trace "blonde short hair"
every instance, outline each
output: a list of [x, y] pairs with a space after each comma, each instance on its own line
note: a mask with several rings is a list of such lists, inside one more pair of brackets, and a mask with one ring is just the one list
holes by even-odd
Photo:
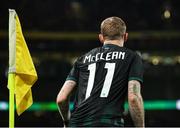
[[108, 17], [110, 18], [106, 18], [101, 24], [101, 34], [102, 34], [104, 38], [112, 40], [118, 39], [122, 37], [126, 32], [126, 26], [125, 22], [120, 18], [118, 17]]

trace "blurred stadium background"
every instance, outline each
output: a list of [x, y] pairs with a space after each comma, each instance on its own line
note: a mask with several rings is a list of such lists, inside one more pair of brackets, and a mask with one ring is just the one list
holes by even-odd
[[[7, 79], [8, 57], [8, 8], [14, 8], [19, 16], [26, 41], [33, 58], [39, 77], [38, 82], [32, 87], [34, 102], [33, 106], [19, 117], [16, 114], [16, 121], [15, 126], [50, 126], [62, 126], [62, 122], [55, 103], [56, 96], [67, 75], [71, 68], [72, 64], [76, 58], [91, 49], [102, 45], [98, 41], [99, 26], [102, 20], [107, 17], [112, 16], [120, 16], [127, 24], [127, 30], [129, 33], [129, 39], [125, 46], [136, 51], [141, 53], [144, 63], [145, 72], [144, 77], [143, 92], [143, 96], [145, 104], [146, 114], [146, 126], [180, 126], [180, 41], [180, 0], [52, 0], [11, 0], [13, 1], [3, 0], [0, 5], [0, 126], [8, 126], [8, 98]], [[126, 126], [133, 126], [129, 113], [125, 119]]]

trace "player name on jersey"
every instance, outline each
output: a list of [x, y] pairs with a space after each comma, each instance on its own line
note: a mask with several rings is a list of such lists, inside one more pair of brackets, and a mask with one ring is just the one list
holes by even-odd
[[95, 62], [99, 60], [106, 60], [107, 61], [115, 59], [124, 59], [125, 55], [125, 52], [121, 52], [115, 51], [114, 52], [102, 53], [98, 53], [93, 56], [94, 55], [90, 54], [86, 56], [85, 57], [83, 62], [85, 63], [88, 62]]

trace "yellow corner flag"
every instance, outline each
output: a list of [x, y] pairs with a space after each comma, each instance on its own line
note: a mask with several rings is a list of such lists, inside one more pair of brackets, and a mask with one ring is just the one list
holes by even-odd
[[[10, 94], [10, 97], [15, 94], [16, 103], [16, 107], [18, 115], [22, 114], [23, 112], [31, 106], [33, 102], [31, 89], [32, 85], [36, 82], [37, 78], [37, 74], [32, 60], [27, 46], [25, 40], [23, 36], [19, 19], [15, 11], [16, 10], [9, 9], [9, 68], [8, 83], [8, 87], [10, 91], [12, 90], [15, 92], [12, 94]], [[13, 109], [14, 112], [14, 108], [9, 108], [12, 109]], [[14, 97], [13, 99], [10, 100], [14, 100]]]

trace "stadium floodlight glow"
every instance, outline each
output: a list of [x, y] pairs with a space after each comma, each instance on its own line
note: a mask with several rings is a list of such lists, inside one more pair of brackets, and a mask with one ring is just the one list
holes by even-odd
[[[150, 101], [144, 101], [144, 109], [147, 110], [172, 110], [176, 109], [176, 101], [174, 100], [167, 101], [161, 100], [154, 100]], [[125, 108], [126, 110], [128, 108], [128, 104], [126, 101]]]
[[152, 57], [152, 64], [154, 65], [158, 65], [160, 62], [161, 57], [157, 56], [153, 56], [155, 57]]
[[9, 107], [7, 102], [3, 101], [0, 101], [0, 110], [4, 111], [8, 110], [8, 106]]
[[169, 19], [171, 17], [171, 13], [170, 10], [166, 9], [164, 12], [164, 17], [165, 19]]
[[[180, 100], [153, 100], [149, 101], [144, 101], [144, 109], [147, 110], [180, 110]], [[33, 105], [26, 111], [58, 111], [57, 104], [54, 102], [34, 102]], [[0, 101], [0, 111], [8, 111], [9, 109], [9, 105], [7, 101]], [[74, 103], [72, 102], [70, 102], [70, 110], [73, 110], [74, 108]], [[125, 109], [128, 109], [128, 104], [126, 101], [125, 105]]]
[[176, 106], [177, 110], [180, 110], [180, 100], [177, 100], [176, 102]]
[[176, 109], [176, 101], [175, 100], [165, 101], [158, 100], [156, 101], [146, 101], [144, 104], [144, 108], [146, 108], [148, 110], [171, 110]]

